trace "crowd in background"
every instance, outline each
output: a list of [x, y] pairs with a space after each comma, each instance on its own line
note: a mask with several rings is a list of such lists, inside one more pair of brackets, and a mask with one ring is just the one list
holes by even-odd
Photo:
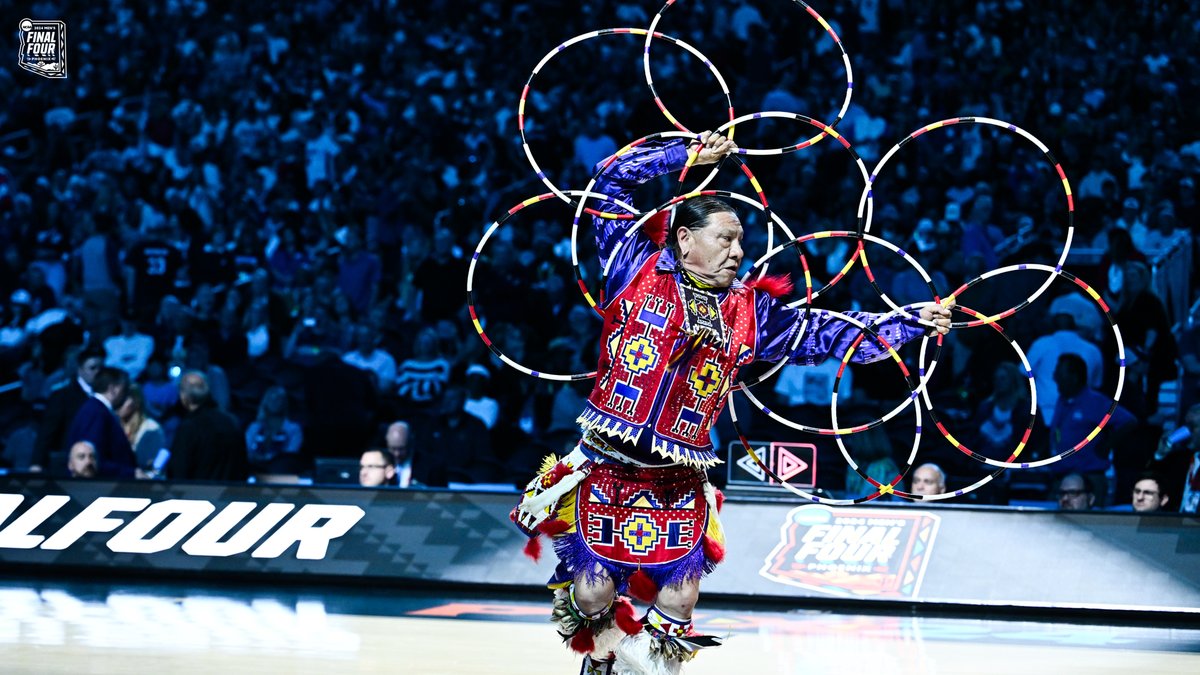
[[[362, 469], [405, 484], [514, 483], [577, 436], [574, 420], [590, 386], [534, 379], [503, 365], [474, 334], [463, 292], [468, 260], [488, 221], [543, 189], [517, 137], [517, 96], [539, 56], [573, 35], [609, 26], [646, 26], [658, 5], [628, 2], [597, 7], [548, 2], [298, 3], [185, 0], [144, 4], [110, 0], [35, 4], [32, 15], [62, 17], [70, 24], [70, 78], [47, 82], [0, 62], [0, 87], [11, 93], [0, 112], [0, 433], [4, 462], [16, 471], [244, 481], [250, 475], [311, 475], [315, 457], [361, 458]], [[1072, 466], [1100, 499], [1127, 503], [1147, 466], [1166, 472], [1164, 490], [1180, 495], [1189, 466], [1158, 445], [1200, 398], [1200, 328], [1154, 293], [1155, 262], [1178, 249], [1193, 253], [1200, 216], [1194, 183], [1200, 150], [1191, 120], [1198, 63], [1196, 8], [1109, 0], [1080, 15], [1057, 2], [948, 2], [937, 12], [910, 12], [898, 0], [863, 0], [818, 7], [850, 50], [857, 98], [839, 128], [871, 163], [906, 133], [938, 118], [974, 115], [1014, 121], [1044, 141], [1071, 176], [1075, 248], [1094, 252], [1084, 265], [1066, 264], [1097, 288], [1122, 328], [1126, 365], [1123, 394], [1094, 456], [1080, 452]], [[917, 254], [942, 294], [983, 272], [1013, 262], [1055, 263], [1066, 235], [1065, 199], [1041, 153], [1019, 154], [1020, 139], [965, 125], [924, 138], [875, 216], [879, 235]], [[512, 359], [546, 372], [586, 372], [595, 364], [599, 323], [570, 280], [569, 210], [566, 219], [516, 220], [489, 243], [475, 299], [491, 338]], [[659, 28], [700, 48], [728, 77], [740, 112], [775, 108], [827, 116], [839, 99], [817, 72], [841, 73], [835, 45], [820, 32], [799, 50], [789, 32], [813, 29], [803, 11], [783, 23], [762, 3], [680, 3]], [[1058, 454], [1108, 406], [1118, 381], [1118, 348], [1104, 317], [1081, 289], [1060, 280], [1032, 307], [1000, 323], [1026, 353], [1035, 376], [1039, 417], [1025, 451], [1036, 458]], [[558, 185], [583, 189], [594, 162], [641, 135], [669, 128], [641, 80], [614, 82], [601, 65], [640, 57], [638, 44], [588, 45], [595, 73], [547, 71], [528, 101], [528, 141]], [[939, 413], [979, 453], [1002, 460], [1026, 432], [1030, 403], [1023, 367], [1002, 338], [984, 328], [951, 333], [930, 388]], [[799, 153], [752, 166], [772, 185], [772, 203], [798, 231], [816, 231], [855, 212], [862, 181], [853, 168]], [[830, 369], [788, 369], [759, 395], [776, 410], [828, 416]], [[887, 364], [855, 368], [851, 405], [868, 411], [907, 392]], [[882, 290], [903, 302], [927, 301], [929, 292], [902, 260], [871, 252]], [[1046, 276], [1011, 275], [966, 297], [986, 312], [1005, 309], [1034, 293]], [[906, 457], [912, 429], [899, 426], [852, 445], [882, 472]], [[958, 483], [992, 471], [928, 434], [921, 449]], [[821, 284], [835, 274], [851, 249], [833, 240], [806, 248]], [[834, 287], [822, 306], [882, 309], [862, 280]], [[697, 66], [685, 52], [655, 48], [655, 67], [663, 83]], [[764, 250], [759, 231], [747, 226], [748, 250]], [[1050, 474], [1043, 495], [1051, 499], [1062, 477]], [[600, 272], [589, 262], [583, 272], [594, 286]], [[1011, 492], [1015, 475], [995, 482]], [[117, 452], [133, 459], [112, 467]]]

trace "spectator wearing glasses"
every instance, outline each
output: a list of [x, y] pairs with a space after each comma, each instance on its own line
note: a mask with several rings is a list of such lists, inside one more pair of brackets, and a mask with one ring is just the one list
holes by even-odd
[[371, 449], [362, 453], [360, 460], [359, 484], [363, 487], [386, 487], [395, 485], [396, 471], [394, 460], [389, 452], [378, 449]]
[[1077, 473], [1072, 473], [1063, 477], [1059, 483], [1055, 495], [1059, 510], [1069, 510], [1073, 511], [1092, 510], [1096, 501], [1096, 497], [1083, 476]]
[[1147, 473], [1142, 475], [1134, 485], [1132, 492], [1132, 505], [1134, 512], [1145, 513], [1165, 510], [1170, 500], [1162, 482], [1156, 474]]

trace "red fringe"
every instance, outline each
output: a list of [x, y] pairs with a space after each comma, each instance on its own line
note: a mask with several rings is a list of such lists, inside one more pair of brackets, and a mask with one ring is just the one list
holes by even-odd
[[542, 550], [542, 546], [540, 540], [540, 536], [535, 535], [528, 540], [523, 550], [524, 554], [536, 563], [539, 561]]
[[663, 211], [648, 219], [642, 226], [643, 232], [656, 244], [660, 247], [664, 246], [667, 239], [671, 211]]
[[570, 639], [570, 646], [572, 650], [582, 654], [588, 654], [595, 650], [594, 633], [593, 629], [587, 626], [582, 626], [574, 636]]
[[570, 529], [571, 524], [566, 521], [559, 519], [555, 519], [541, 522], [537, 526], [537, 530], [543, 534], [552, 537], [563, 533]]
[[778, 298], [787, 295], [793, 291], [794, 285], [789, 276], [785, 274], [779, 275], [768, 275], [748, 281], [745, 285], [748, 288], [762, 291], [774, 298]]
[[631, 596], [643, 602], [653, 602], [658, 592], [658, 587], [644, 570], [639, 569], [629, 577], [628, 584], [628, 589]]
[[715, 489], [715, 502], [717, 511], [720, 512], [722, 508], [725, 501], [725, 496], [721, 490], [713, 488]]
[[625, 597], [618, 597], [616, 600], [615, 615], [615, 621], [619, 629], [627, 635], [635, 635], [643, 629], [643, 625], [635, 616], [635, 609], [629, 599]]
[[703, 542], [704, 552], [707, 559], [714, 563], [721, 563], [725, 556], [725, 548], [720, 544], [708, 536], [704, 536]]
[[551, 471], [547, 474], [545, 486], [547, 488], [552, 487], [562, 480], [564, 478], [572, 473], [572, 470], [568, 467], [560, 462], [555, 464]]

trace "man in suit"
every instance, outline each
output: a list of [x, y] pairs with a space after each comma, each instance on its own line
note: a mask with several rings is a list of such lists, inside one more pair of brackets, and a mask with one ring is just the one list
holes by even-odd
[[167, 468], [168, 477], [173, 480], [246, 481], [248, 474], [247, 453], [244, 435], [236, 419], [218, 407], [212, 396], [207, 377], [199, 371], [189, 371], [181, 376], [179, 386], [179, 401], [187, 412], [175, 435]]
[[103, 367], [95, 376], [92, 382], [94, 391], [92, 396], [83, 402], [70, 425], [67, 435], [67, 446], [71, 447], [81, 441], [87, 441], [92, 445], [96, 457], [97, 477], [132, 477], [137, 463], [129, 440], [124, 431], [116, 412], [124, 403], [128, 395], [129, 385], [128, 374], [117, 368]]
[[100, 347], [86, 347], [77, 356], [77, 377], [52, 393], [49, 398], [39, 428], [30, 470], [37, 473], [48, 467], [59, 467], [59, 462], [51, 462], [51, 453], [61, 453], [67, 450], [66, 436], [77, 412], [93, 393], [92, 382], [105, 363], [105, 352]]

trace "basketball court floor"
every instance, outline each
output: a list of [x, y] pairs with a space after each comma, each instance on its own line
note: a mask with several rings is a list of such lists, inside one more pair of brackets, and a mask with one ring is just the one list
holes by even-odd
[[[280, 587], [196, 584], [178, 581], [153, 583], [17, 580], [0, 581], [0, 671], [7, 673], [248, 673], [358, 673], [531, 675], [577, 673], [578, 662], [563, 646], [547, 620], [547, 598], [538, 594], [439, 593], [388, 588]], [[696, 617], [701, 632], [726, 636], [725, 646], [703, 653], [684, 670], [691, 675], [789, 673], [823, 675], [854, 673], [1056, 673], [1200, 673], [1200, 629], [1143, 625], [1122, 626], [1093, 623], [1053, 623], [975, 618], [847, 613], [775, 606], [748, 607], [710, 601]]]

